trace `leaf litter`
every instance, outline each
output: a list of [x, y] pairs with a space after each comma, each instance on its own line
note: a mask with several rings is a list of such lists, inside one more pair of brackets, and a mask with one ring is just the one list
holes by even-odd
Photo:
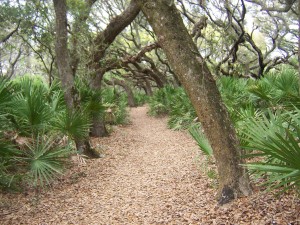
[[92, 146], [101, 147], [103, 157], [99, 159], [87, 160], [82, 163], [78, 163], [78, 157], [73, 158], [73, 165], [50, 189], [42, 191], [38, 196], [31, 191], [15, 194], [10, 193], [0, 194], [0, 224], [83, 224], [224, 224], [257, 224], [277, 225], [286, 224], [295, 225], [300, 224], [300, 199], [295, 193], [290, 193], [277, 197], [271, 193], [265, 193], [256, 187], [253, 196], [241, 198], [223, 206], [219, 206], [215, 198], [216, 187], [214, 178], [209, 178], [207, 173], [213, 166], [206, 162], [206, 158], [200, 152], [196, 144], [186, 131], [174, 131], [167, 128], [167, 118], [155, 118], [147, 116], [147, 107], [131, 108], [130, 115], [132, 121], [130, 125], [116, 127], [110, 137], [92, 139]]

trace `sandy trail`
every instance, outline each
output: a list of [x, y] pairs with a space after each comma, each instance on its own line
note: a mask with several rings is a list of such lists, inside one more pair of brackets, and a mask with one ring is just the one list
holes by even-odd
[[97, 160], [88, 160], [86, 165], [75, 166], [49, 190], [41, 194], [38, 201], [31, 192], [27, 197], [23, 194], [2, 196], [10, 207], [4, 208], [0, 214], [1, 224], [135, 224], [267, 224], [273, 220], [280, 222], [291, 222], [299, 219], [299, 201], [288, 201], [289, 195], [280, 199], [276, 199], [271, 195], [264, 195], [264, 200], [257, 194], [249, 198], [240, 199], [223, 207], [217, 206], [214, 197], [215, 190], [203, 169], [204, 156], [199, 156], [198, 147], [187, 133], [169, 130], [166, 124], [167, 118], [155, 118], [147, 116], [147, 107], [142, 107], [131, 109], [130, 114], [132, 125], [118, 127], [110, 137], [92, 140], [94, 145], [104, 146], [105, 152], [105, 157]]

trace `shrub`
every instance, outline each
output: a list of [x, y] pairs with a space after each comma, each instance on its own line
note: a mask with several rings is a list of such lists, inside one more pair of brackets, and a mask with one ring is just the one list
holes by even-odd
[[121, 124], [126, 123], [128, 118], [127, 104], [127, 97], [125, 93], [123, 92], [119, 92], [115, 89], [111, 88], [105, 88], [102, 92], [102, 103], [108, 114], [107, 116], [109, 117], [107, 122], [114, 124]]
[[283, 187], [282, 192], [296, 187], [299, 191], [300, 183], [300, 149], [299, 145], [300, 125], [300, 109], [296, 109], [292, 112], [284, 113], [279, 111], [273, 112], [269, 111], [267, 116], [263, 114], [255, 118], [251, 118], [244, 124], [245, 128], [241, 132], [242, 136], [241, 137], [246, 150], [250, 151], [247, 157], [258, 159], [262, 158], [264, 159], [254, 163], [245, 164], [250, 169], [256, 171], [256, 173], [263, 173], [267, 175], [269, 179], [266, 183], [271, 189]]
[[145, 104], [148, 100], [148, 96], [145, 93], [138, 90], [134, 90], [133, 92], [134, 96], [134, 101], [136, 105], [137, 106], [141, 106]]

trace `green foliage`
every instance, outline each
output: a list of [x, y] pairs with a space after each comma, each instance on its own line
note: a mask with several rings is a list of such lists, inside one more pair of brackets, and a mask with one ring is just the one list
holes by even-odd
[[70, 149], [67, 147], [57, 146], [54, 138], [50, 137], [46, 137], [38, 136], [37, 138], [32, 140], [32, 143], [28, 144], [24, 151], [24, 155], [20, 159], [21, 162], [25, 162], [29, 168], [29, 176], [33, 181], [33, 186], [43, 186], [46, 184], [50, 184], [50, 182], [57, 174], [61, 174], [65, 162], [64, 160], [70, 153]]
[[77, 139], [83, 139], [87, 137], [89, 133], [90, 123], [90, 119], [86, 110], [76, 109], [78, 110], [73, 111], [69, 111], [67, 110], [63, 111], [56, 116], [56, 117], [52, 119], [51, 128], [52, 126], [53, 131], [56, 131], [61, 134], [65, 135], [74, 140]]
[[[67, 146], [59, 146], [55, 143], [61, 139], [61, 135], [66, 135], [70, 138], [87, 136], [90, 124], [86, 117], [84, 112], [80, 111], [72, 113], [67, 113], [62, 91], [58, 82], [54, 82], [52, 86], [48, 87], [44, 84], [43, 80], [37, 77], [32, 77], [27, 76], [10, 81], [2, 78], [0, 80], [0, 181], [0, 187], [11, 189], [15, 183], [18, 187], [24, 180], [29, 180], [35, 186], [49, 184], [56, 173], [60, 173], [65, 162], [63, 159], [70, 150]], [[17, 141], [18, 138], [27, 140], [25, 147]]]
[[95, 90], [91, 89], [87, 82], [81, 81], [77, 81], [76, 85], [80, 95], [80, 100], [83, 108], [85, 108], [86, 112], [90, 115], [91, 119], [94, 118], [103, 118], [104, 114], [105, 108], [103, 105], [101, 98], [102, 98], [102, 91], [100, 90]]
[[28, 180], [30, 184], [34, 185], [35, 187], [50, 184], [51, 181], [56, 175], [61, 173], [65, 163], [64, 159], [70, 154], [71, 150], [67, 147], [57, 145], [54, 137], [44, 136], [37, 135], [39, 136], [28, 139], [26, 139], [32, 143], [28, 143], [20, 150], [15, 146], [8, 142], [1, 142], [0, 147], [0, 187], [5, 188], [11, 188], [16, 182], [16, 177], [18, 181], [24, 180]]
[[283, 187], [283, 191], [299, 186], [299, 157], [299, 122], [298, 124], [299, 110], [295, 106], [299, 107], [300, 99], [297, 71], [285, 68], [279, 72], [267, 74], [259, 80], [248, 80], [226, 77], [222, 77], [218, 82], [222, 97], [229, 111], [239, 136], [242, 145], [249, 153], [245, 156], [257, 161], [256, 163], [250, 163], [245, 166], [254, 171], [258, 176], [267, 174], [269, 178], [266, 184], [272, 189], [276, 188]]
[[128, 118], [127, 104], [127, 95], [123, 92], [118, 91], [117, 89], [111, 88], [107, 88], [103, 90], [102, 91], [102, 103], [105, 108], [107, 113], [107, 117], [106, 118], [107, 122], [114, 124], [121, 124], [126, 123]]
[[185, 92], [182, 88], [178, 88], [174, 94], [172, 96], [170, 104], [171, 110], [170, 108], [169, 119], [168, 124], [170, 128], [177, 130], [178, 129], [187, 129], [193, 122], [197, 117], [196, 113], [190, 101]]
[[156, 90], [149, 100], [150, 112], [149, 110], [150, 115], [156, 116], [157, 115], [161, 115], [168, 114], [170, 111], [171, 107], [172, 95], [176, 93], [176, 89], [174, 87], [170, 86], [166, 86], [163, 88]]
[[115, 112], [115, 119], [116, 119], [115, 123], [118, 124], [123, 124], [127, 122], [128, 117], [127, 104], [128, 106], [127, 100], [127, 96], [124, 94], [122, 94], [118, 99], [117, 104], [118, 106]]
[[237, 107], [242, 107], [244, 108], [248, 106], [253, 104], [255, 100], [256, 99], [252, 96], [246, 91], [245, 91], [249, 85], [251, 85], [254, 81], [247, 79], [241, 79], [230, 77], [221, 76], [217, 81], [218, 86], [224, 102], [226, 106], [232, 110]]
[[12, 172], [14, 168], [14, 166], [17, 162], [17, 157], [19, 157], [21, 153], [13, 144], [1, 137], [0, 140], [0, 188], [7, 188], [12, 187], [14, 183], [13, 182], [16, 177], [16, 173]]
[[134, 90], [133, 93], [134, 97], [134, 101], [136, 105], [137, 106], [141, 106], [143, 105], [148, 101], [148, 97], [145, 93], [138, 90]]
[[8, 91], [12, 88], [8, 80], [2, 77], [0, 77], [0, 187], [7, 187], [11, 185], [12, 179], [14, 175], [10, 173], [11, 166], [15, 156], [19, 154], [19, 152], [11, 142], [5, 139], [5, 131], [10, 128], [10, 124], [8, 118], [7, 119], [8, 113], [7, 113], [9, 102], [10, 104], [11, 98], [11, 93]]
[[54, 80], [51, 85], [47, 90], [47, 94], [46, 97], [51, 109], [51, 112], [54, 113], [60, 112], [66, 110], [66, 106], [64, 98], [64, 94], [61, 88], [60, 84], [58, 80]]
[[47, 101], [45, 101], [46, 92], [46, 88], [41, 84], [34, 84], [33, 81], [35, 80], [24, 77], [26, 78], [21, 79], [20, 83], [14, 85], [14, 96], [10, 104], [11, 112], [12, 117], [13, 115], [13, 121], [16, 129], [21, 133], [27, 135], [31, 134], [36, 134], [44, 130], [47, 123], [51, 118], [51, 112], [50, 107]]
[[160, 115], [169, 114], [169, 119], [168, 124], [170, 128], [175, 129], [187, 129], [191, 124], [196, 117], [197, 117], [192, 105], [183, 88], [175, 88], [171, 86], [166, 86], [158, 90], [153, 95], [149, 100], [150, 112], [149, 110], [150, 115]]
[[256, 104], [259, 108], [263, 109], [272, 108], [274, 109], [290, 107], [292, 105], [299, 105], [300, 101], [299, 92], [298, 78], [295, 70], [288, 69], [284, 69], [279, 73], [274, 73], [268, 74], [260, 80], [258, 80], [252, 85], [247, 90], [257, 98]]
[[249, 169], [262, 173], [266, 173], [269, 177], [267, 183], [271, 189], [282, 187], [284, 187], [282, 191], [285, 191], [295, 187], [300, 188], [300, 149], [299, 145], [300, 123], [300, 110], [296, 108], [294, 112], [283, 113], [277, 110], [273, 115], [270, 110], [268, 116], [262, 115], [258, 117], [249, 119], [244, 125], [242, 140], [245, 145], [244, 148], [250, 150], [248, 157], [263, 157], [263, 160], [255, 163], [250, 163], [246, 165]]
[[[299, 145], [300, 129], [300, 101], [297, 71], [284, 68], [281, 72], [267, 74], [259, 80], [232, 78], [234, 77], [220, 77], [217, 82], [222, 98], [229, 112], [238, 134], [242, 145], [245, 149], [247, 153], [244, 157], [249, 157], [258, 162], [245, 165], [259, 176], [266, 174], [269, 178], [266, 184], [271, 188], [276, 188], [283, 187], [283, 191], [291, 189], [296, 187], [299, 188], [300, 182], [300, 149]], [[189, 132], [196, 141], [203, 152], [208, 155], [212, 154], [211, 146], [201, 130], [200, 125], [193, 122], [196, 117], [194, 110], [184, 91], [180, 88], [174, 88], [169, 86], [155, 92], [149, 101], [150, 109], [150, 114], [154, 115], [163, 114], [169, 114], [169, 126], [176, 129], [189, 128]]]
[[7, 79], [3, 77], [0, 77], [0, 112], [4, 112], [6, 107], [7, 107], [8, 102], [10, 102], [11, 98], [11, 93], [9, 91], [11, 88], [11, 86]]
[[196, 141], [201, 151], [208, 156], [212, 156], [213, 155], [213, 151], [211, 146], [209, 142], [205, 136], [201, 129], [200, 124], [195, 124], [189, 128], [189, 132], [191, 135]]

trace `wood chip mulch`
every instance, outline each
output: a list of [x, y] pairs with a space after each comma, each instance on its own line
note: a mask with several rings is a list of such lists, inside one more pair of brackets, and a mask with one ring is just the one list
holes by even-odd
[[271, 193], [259, 192], [258, 187], [252, 196], [238, 199], [223, 206], [218, 206], [215, 198], [216, 188], [213, 180], [208, 177], [205, 159], [201, 154], [196, 144], [186, 132], [171, 130], [167, 128], [167, 119], [148, 117], [146, 107], [131, 108], [130, 114], [132, 123], [126, 126], [117, 127], [110, 137], [92, 140], [93, 146], [102, 147], [104, 158], [92, 160], [86, 160], [86, 164], [75, 163], [50, 189], [44, 191], [37, 197], [32, 191], [16, 194], [0, 194], [0, 224], [80, 224], [85, 225], [96, 224], [227, 224], [263, 225], [300, 224], [300, 199], [294, 194], [286, 194], [277, 198]]

